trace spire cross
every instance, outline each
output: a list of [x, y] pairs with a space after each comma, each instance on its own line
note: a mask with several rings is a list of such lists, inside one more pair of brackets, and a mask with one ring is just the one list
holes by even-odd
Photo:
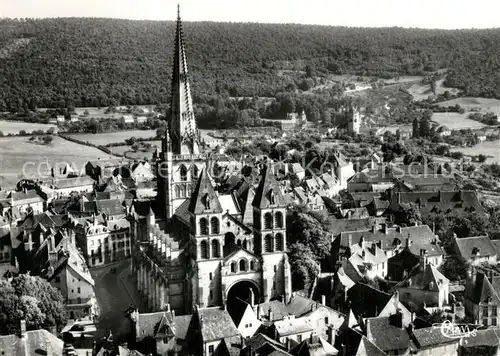
[[180, 6], [179, 2], [177, 6], [178, 14], [178, 19], [180, 19]]

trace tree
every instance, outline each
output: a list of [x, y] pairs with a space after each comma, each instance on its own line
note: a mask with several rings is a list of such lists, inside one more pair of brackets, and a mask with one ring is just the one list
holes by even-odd
[[479, 154], [478, 157], [478, 162], [483, 163], [486, 161], [487, 158], [488, 157], [482, 154]]
[[46, 144], [50, 144], [53, 140], [53, 136], [49, 135], [45, 135], [43, 138], [43, 142]]
[[55, 326], [59, 331], [67, 322], [66, 310], [61, 293], [42, 278], [23, 274], [14, 278], [11, 282], [4, 280], [0, 280], [0, 334], [11, 334], [19, 331], [20, 319], [26, 319], [27, 329], [49, 328]]
[[462, 259], [454, 255], [449, 255], [445, 260], [443, 264], [439, 267], [439, 271], [447, 278], [452, 281], [464, 280], [467, 275], [467, 270], [468, 266]]

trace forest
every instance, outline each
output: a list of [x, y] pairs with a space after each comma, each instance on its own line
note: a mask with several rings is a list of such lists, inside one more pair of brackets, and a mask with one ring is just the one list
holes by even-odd
[[[332, 74], [352, 74], [388, 78], [400, 75], [421, 75], [445, 68], [451, 71], [446, 84], [459, 87], [468, 94], [500, 97], [499, 57], [491, 54], [499, 52], [500, 30], [429, 30], [394, 28], [355, 28], [307, 25], [195, 22], [183, 23], [188, 63], [195, 103], [202, 95], [219, 94], [235, 97], [274, 97], [276, 93], [291, 91], [308, 83], [304, 80]], [[175, 22], [168, 22], [86, 18], [60, 18], [56, 19], [0, 19], [0, 111], [14, 111], [46, 107], [130, 105], [164, 103], [168, 97]]]

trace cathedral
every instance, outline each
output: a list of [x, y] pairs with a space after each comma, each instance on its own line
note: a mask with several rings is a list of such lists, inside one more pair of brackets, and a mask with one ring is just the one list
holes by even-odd
[[180, 314], [190, 314], [195, 306], [203, 307], [218, 306], [228, 308], [230, 313], [235, 299], [239, 298], [250, 303], [258, 303], [278, 299], [288, 302], [291, 297], [291, 273], [286, 251], [286, 203], [280, 186], [271, 170], [267, 166], [262, 167], [256, 182], [242, 176], [233, 177], [239, 182], [231, 189], [224, 191], [219, 190], [212, 175], [216, 174], [210, 154], [202, 152], [193, 109], [180, 14], [178, 14], [176, 29], [170, 107], [170, 111], [167, 116], [168, 128], [162, 142], [162, 149], [156, 158], [157, 184], [157, 197], [154, 210], [148, 202], [135, 201], [130, 210], [132, 231], [135, 241], [133, 252], [132, 270], [137, 279], [137, 287], [149, 311], [157, 311], [170, 308]]

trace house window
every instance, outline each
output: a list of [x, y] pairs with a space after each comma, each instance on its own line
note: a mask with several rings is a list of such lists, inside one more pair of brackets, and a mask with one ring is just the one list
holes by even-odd
[[77, 289], [77, 293], [81, 293], [81, 289], [79, 286]]
[[492, 326], [496, 326], [497, 324], [497, 318], [492, 318], [491, 320], [491, 324]]
[[483, 316], [488, 316], [488, 308], [487, 306], [483, 306]]
[[329, 324], [329, 320], [328, 317], [325, 317], [324, 319], [324, 323], [327, 324]]
[[483, 320], [483, 326], [488, 326], [488, 319], [486, 318], [484, 319]]
[[301, 343], [302, 341], [302, 335], [298, 335], [297, 338], [298, 343]]
[[209, 275], [209, 279], [212, 280], [213, 279], [213, 275], [210, 271]]
[[277, 265], [274, 265], [274, 272], [277, 272]]
[[209, 353], [211, 356], [214, 352], [214, 345], [209, 345]]
[[231, 272], [235, 273], [236, 271], [236, 262], [232, 262], [231, 265]]
[[492, 311], [491, 315], [496, 317], [497, 315], [497, 308], [498, 307], [494, 306], [491, 311]]
[[209, 293], [209, 298], [212, 299], [213, 297], [213, 293], [211, 290]]

